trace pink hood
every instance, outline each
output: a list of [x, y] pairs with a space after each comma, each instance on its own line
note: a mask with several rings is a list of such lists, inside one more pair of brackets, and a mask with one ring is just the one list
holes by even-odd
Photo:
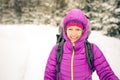
[[87, 17], [85, 16], [84, 12], [79, 9], [73, 9], [69, 11], [65, 17], [63, 21], [63, 27], [64, 37], [67, 41], [68, 39], [65, 32], [65, 26], [67, 23], [68, 22], [72, 20], [76, 20], [82, 23], [84, 27], [84, 32], [81, 38], [78, 42], [81, 40], [81, 41], [85, 41], [86, 37], [87, 39], [88, 31], [88, 27], [89, 29]]

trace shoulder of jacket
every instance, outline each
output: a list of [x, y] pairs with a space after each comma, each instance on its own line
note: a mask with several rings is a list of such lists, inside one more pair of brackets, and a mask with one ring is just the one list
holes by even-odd
[[93, 50], [95, 48], [99, 48], [95, 43], [91, 43]]
[[95, 51], [100, 50], [98, 46], [94, 43], [91, 43], [92, 48], [93, 52], [97, 52]]
[[99, 55], [103, 54], [102, 50], [94, 43], [90, 43], [92, 44], [92, 51], [94, 55]]

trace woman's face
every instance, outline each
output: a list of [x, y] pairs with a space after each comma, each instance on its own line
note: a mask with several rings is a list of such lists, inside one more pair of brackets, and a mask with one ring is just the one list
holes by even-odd
[[67, 31], [67, 35], [71, 42], [73, 43], [77, 41], [82, 35], [83, 31], [82, 29], [76, 26], [70, 26], [72, 27], [68, 27], [66, 33]]

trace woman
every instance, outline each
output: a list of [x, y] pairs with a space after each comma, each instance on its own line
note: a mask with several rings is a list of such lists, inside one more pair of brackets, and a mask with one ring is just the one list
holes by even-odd
[[[60, 65], [60, 71], [58, 76], [59, 78], [59, 80], [92, 80], [92, 76], [91, 70], [88, 63], [86, 58], [85, 45], [84, 43], [88, 35], [88, 31], [89, 27], [88, 25], [88, 21], [85, 15], [81, 10], [77, 9], [73, 9], [69, 11], [65, 17], [63, 23], [63, 28], [62, 26], [63, 32], [63, 36], [65, 40], [64, 46], [63, 48], [63, 52], [62, 59]], [[94, 44], [92, 42], [92, 49], [94, 57], [94, 67], [98, 75], [100, 80], [118, 80], [118, 78], [114, 73], [110, 67], [103, 54], [99, 48]], [[53, 48], [48, 59], [45, 71], [44, 80], [56, 80], [56, 51], [58, 44], [56, 44]]]

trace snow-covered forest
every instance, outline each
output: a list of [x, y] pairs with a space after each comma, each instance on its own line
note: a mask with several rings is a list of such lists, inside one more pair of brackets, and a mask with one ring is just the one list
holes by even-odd
[[93, 29], [91, 30], [103, 30], [105, 35], [112, 36], [119, 38], [120, 38], [120, 0], [0, 0], [0, 24], [41, 24], [41, 23], [45, 24], [49, 24], [55, 26], [61, 26], [61, 23], [63, 18], [67, 11], [73, 8], [78, 8], [83, 10], [89, 18], [91, 28]]

